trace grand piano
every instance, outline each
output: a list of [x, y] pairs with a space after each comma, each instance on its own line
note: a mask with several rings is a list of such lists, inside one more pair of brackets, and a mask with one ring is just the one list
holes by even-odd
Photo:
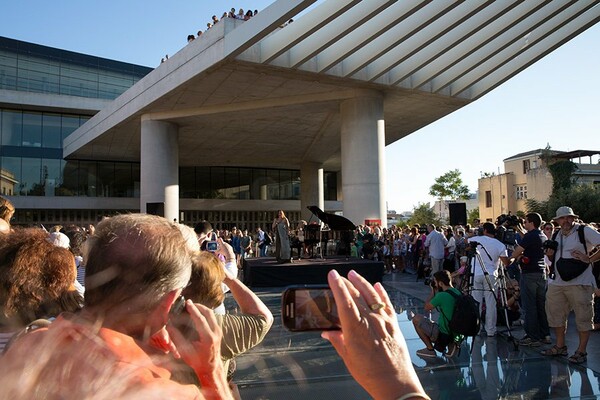
[[[356, 226], [351, 221], [344, 217], [331, 213], [327, 213], [323, 211], [318, 207], [313, 205], [307, 207], [313, 215], [306, 226], [306, 232], [305, 245], [313, 246], [321, 242], [320, 251], [320, 257], [323, 258], [323, 249], [330, 238], [333, 239], [336, 232], [339, 233], [339, 244], [337, 248], [336, 254], [350, 257], [351, 253], [351, 243], [354, 237], [354, 233]], [[319, 219], [323, 224], [311, 223], [313, 216]]]

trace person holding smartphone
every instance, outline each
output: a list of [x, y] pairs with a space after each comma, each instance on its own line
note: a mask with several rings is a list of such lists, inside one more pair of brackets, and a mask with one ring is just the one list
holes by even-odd
[[328, 273], [328, 282], [336, 302], [342, 330], [334, 331], [324, 331], [321, 336], [331, 342], [352, 375], [361, 386], [376, 400], [391, 399], [403, 400], [414, 399], [430, 399], [424, 390], [417, 376], [411, 361], [405, 340], [399, 327], [396, 313], [386, 292], [380, 282], [373, 286], [355, 271], [350, 271], [347, 279], [340, 277], [337, 271], [333, 270]]

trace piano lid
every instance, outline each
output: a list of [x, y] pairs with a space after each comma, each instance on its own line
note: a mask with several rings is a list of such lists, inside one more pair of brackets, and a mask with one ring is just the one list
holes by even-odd
[[323, 211], [317, 206], [307, 206], [308, 209], [318, 218], [323, 222], [328, 225], [330, 229], [335, 230], [355, 230], [356, 226], [352, 222], [346, 218], [332, 213], [327, 213]]

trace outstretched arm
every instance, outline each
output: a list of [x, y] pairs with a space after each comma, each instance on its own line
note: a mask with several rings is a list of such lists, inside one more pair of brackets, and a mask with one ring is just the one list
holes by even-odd
[[339, 276], [336, 270], [332, 270], [328, 275], [328, 281], [335, 298], [342, 327], [341, 331], [325, 331], [321, 336], [330, 341], [357, 382], [375, 399], [429, 399], [418, 378], [411, 362], [405, 340], [399, 328], [396, 314], [388, 296], [380, 283], [376, 283], [374, 287], [354, 271], [349, 272], [347, 280]]

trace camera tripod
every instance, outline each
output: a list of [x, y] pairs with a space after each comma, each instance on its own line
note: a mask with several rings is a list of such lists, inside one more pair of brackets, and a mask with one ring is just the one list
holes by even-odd
[[489, 290], [493, 295], [496, 304], [485, 304], [489, 313], [492, 306], [497, 308], [499, 299], [500, 299], [500, 306], [503, 312], [507, 328], [508, 337], [513, 344], [516, 351], [518, 348], [518, 343], [512, 334], [510, 323], [508, 316], [508, 301], [506, 291], [506, 277], [505, 268], [502, 264], [498, 269], [497, 284], [500, 296], [498, 296], [491, 281], [489, 274], [478, 249], [480, 246], [492, 262], [492, 257], [481, 243], [473, 241], [469, 242], [475, 246], [474, 252], [470, 255], [468, 261], [469, 269], [469, 278], [468, 282], [467, 293], [471, 295], [474, 288], [474, 272], [475, 264], [472, 265], [473, 258], [476, 258], [483, 272], [485, 280], [489, 289], [482, 289], [484, 292]]

